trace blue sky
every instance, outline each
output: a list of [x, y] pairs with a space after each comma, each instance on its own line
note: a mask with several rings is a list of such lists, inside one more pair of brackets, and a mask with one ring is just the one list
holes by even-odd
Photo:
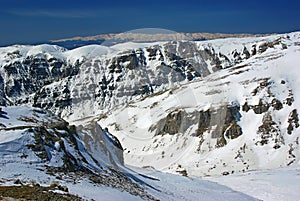
[[300, 30], [300, 0], [251, 0], [247, 1], [239, 0], [169, 0], [109, 0], [105, 1], [97, 0], [0, 0], [0, 45], [5, 45], [19, 43], [29, 43], [44, 42], [53, 39], [57, 39], [78, 36], [83, 36], [94, 35], [104, 33], [117, 33], [142, 28], [159, 28], [168, 29], [179, 32], [201, 32], [244, 33], [279, 33]]

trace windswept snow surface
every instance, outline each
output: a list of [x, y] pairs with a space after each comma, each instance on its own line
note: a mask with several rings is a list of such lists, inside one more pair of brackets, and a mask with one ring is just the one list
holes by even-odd
[[290, 201], [295, 201], [299, 200], [300, 196], [300, 191], [299, 193], [300, 185], [300, 167], [285, 168], [269, 170], [255, 171], [251, 171], [246, 173], [226, 176], [214, 177], [204, 177], [205, 180], [213, 181], [218, 183], [229, 187], [237, 191], [245, 193], [254, 197], [260, 200], [269, 201], [283, 201], [281, 200]]
[[253, 201], [258, 199], [249, 196], [245, 191], [244, 194], [239, 192], [231, 189], [225, 186], [212, 182], [208, 182], [204, 180], [197, 178], [184, 177], [177, 175], [160, 172], [151, 168], [151, 167], [141, 169], [141, 168], [132, 167], [128, 167], [133, 170], [136, 176], [140, 178], [153, 187], [150, 192], [161, 200], [170, 200], [174, 201], [181, 200], [190, 201], [194, 200], [201, 201], [216, 201], [220, 200], [227, 201], [235, 200], [244, 201]]

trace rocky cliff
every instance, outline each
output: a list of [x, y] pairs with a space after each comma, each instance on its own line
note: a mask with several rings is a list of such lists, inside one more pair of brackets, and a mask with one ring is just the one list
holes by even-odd
[[69, 51], [63, 48], [48, 45], [30, 46], [14, 46], [1, 48], [0, 79], [0, 105], [8, 105], [25, 104], [50, 110], [62, 117], [73, 119], [101, 113], [101, 111], [110, 109], [118, 105], [126, 104], [132, 100], [172, 88], [196, 79], [205, 77], [210, 74], [219, 70], [230, 67], [266, 50], [275, 46], [286, 47], [284, 40], [285, 35], [280, 37], [256, 38], [239, 43], [236, 39], [230, 47], [224, 47], [221, 42], [204, 42], [182, 41], [141, 44], [128, 43], [111, 47], [91, 46], [84, 47]]

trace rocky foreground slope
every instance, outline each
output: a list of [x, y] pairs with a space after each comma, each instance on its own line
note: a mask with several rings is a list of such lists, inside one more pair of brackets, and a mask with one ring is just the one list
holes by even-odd
[[[0, 113], [0, 154], [1, 172], [0, 185], [12, 185], [37, 187], [41, 186], [48, 187], [48, 191], [55, 190], [59, 190], [59, 192], [69, 192], [83, 196], [92, 196], [90, 195], [85, 195], [90, 189], [104, 187], [118, 190], [128, 192], [128, 195], [137, 196], [144, 199], [151, 200], [156, 199], [145, 191], [143, 185], [135, 181], [132, 174], [125, 170], [120, 170], [123, 163], [123, 151], [118, 141], [105, 131], [99, 125], [90, 125], [84, 128], [77, 128], [68, 124], [67, 122], [44, 110], [36, 108], [15, 106], [11, 107], [2, 107]], [[76, 189], [80, 188], [81, 183], [91, 183], [86, 185], [86, 189], [76, 192]], [[93, 132], [97, 139], [97, 143], [93, 143], [90, 139]]]

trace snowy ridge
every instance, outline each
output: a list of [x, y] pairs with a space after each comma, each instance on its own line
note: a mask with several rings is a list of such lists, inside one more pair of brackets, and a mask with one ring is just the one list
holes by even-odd
[[293, 41], [293, 36], [297, 37], [298, 33], [296, 33], [254, 38], [232, 38], [198, 42], [192, 41], [182, 41], [147, 43], [138, 43], [128, 42], [108, 47], [97, 45], [91, 45], [70, 50], [48, 45], [32, 46], [16, 46], [0, 48], [0, 101], [2, 105], [26, 104], [47, 109], [62, 117], [74, 120], [92, 115], [101, 114], [103, 110], [107, 110], [147, 95], [169, 89], [196, 79], [204, 77], [221, 69], [227, 68], [262, 53], [271, 48], [283, 49]]

